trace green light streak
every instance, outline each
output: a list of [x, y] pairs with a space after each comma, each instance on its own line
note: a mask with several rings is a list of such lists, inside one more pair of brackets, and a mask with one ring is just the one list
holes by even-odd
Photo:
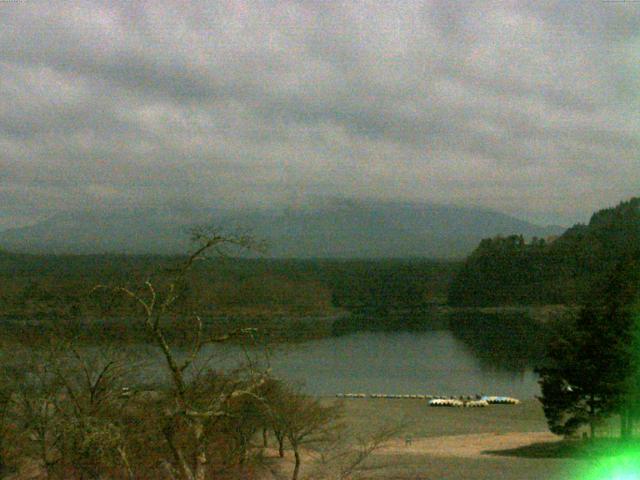
[[[626, 443], [622, 442], [612, 445], [608, 451], [598, 452], [597, 458], [587, 460], [585, 467], [571, 480], [640, 480], [640, 439], [633, 438]], [[632, 307], [633, 315], [632, 346], [632, 359], [635, 363], [635, 372], [631, 380], [631, 391], [630, 401], [637, 402], [640, 394], [640, 312], [640, 301], [636, 301]]]
[[575, 480], [640, 480], [640, 447], [635, 446], [622, 449], [621, 451], [613, 452], [594, 461], [589, 461], [589, 467], [575, 478]]

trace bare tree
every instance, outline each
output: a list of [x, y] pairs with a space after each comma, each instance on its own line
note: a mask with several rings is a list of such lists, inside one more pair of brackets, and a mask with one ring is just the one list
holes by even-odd
[[130, 353], [114, 347], [86, 348], [80, 349], [72, 343], [66, 343], [64, 350], [52, 364], [63, 394], [57, 399], [57, 408], [64, 421], [65, 429], [64, 441], [61, 447], [65, 461], [83, 476], [98, 478], [103, 470], [123, 469], [122, 477], [134, 478], [127, 451], [127, 443], [123, 432], [122, 417], [121, 413], [129, 399], [125, 385], [131, 381], [131, 375], [137, 365], [135, 359]]
[[22, 353], [22, 357], [26, 373], [23, 382], [17, 385], [13, 397], [14, 408], [12, 409], [13, 419], [22, 435], [26, 454], [38, 460], [42, 467], [47, 478], [51, 477], [55, 467], [61, 460], [60, 448], [63, 438], [63, 429], [64, 425], [60, 416], [57, 403], [60, 386], [59, 380], [54, 370], [51, 366], [52, 361], [51, 352], [45, 352], [49, 355], [38, 354], [34, 352]]
[[[335, 436], [333, 441], [320, 444], [315, 448], [316, 460], [313, 471], [306, 478], [310, 480], [355, 480], [363, 477], [368, 478], [373, 468], [366, 463], [376, 451], [383, 447], [385, 443], [401, 434], [407, 426], [402, 422], [383, 425], [367, 435], [363, 435], [352, 438], [345, 427]], [[385, 468], [379, 465], [375, 468]]]
[[[262, 444], [254, 442], [257, 432], [265, 425], [264, 408], [264, 386], [271, 382], [265, 375], [264, 384], [256, 387], [253, 369], [246, 366], [230, 372], [210, 372], [196, 381], [202, 385], [197, 395], [206, 398], [218, 397], [225, 391], [230, 394], [235, 391], [252, 389], [252, 393], [233, 397], [223, 406], [224, 414], [210, 418], [205, 424], [204, 437], [210, 448], [217, 445], [217, 450], [211, 452], [210, 456], [213, 464], [209, 470], [211, 474], [219, 474], [228, 473], [233, 470], [235, 474], [243, 478], [249, 470], [264, 466], [264, 459], [262, 455]], [[190, 387], [195, 391], [195, 384]]]
[[[113, 291], [129, 297], [140, 307], [141, 317], [146, 329], [163, 354], [164, 363], [172, 383], [172, 404], [166, 411], [167, 422], [163, 432], [173, 460], [166, 470], [169, 477], [187, 480], [205, 480], [208, 460], [205, 433], [206, 425], [213, 419], [226, 415], [228, 403], [237, 397], [254, 395], [264, 380], [264, 376], [258, 373], [248, 382], [243, 382], [234, 389], [223, 391], [208, 397], [190, 395], [190, 386], [186, 373], [200, 354], [204, 345], [211, 342], [228, 340], [232, 335], [216, 338], [204, 338], [202, 319], [196, 314], [191, 316], [193, 339], [189, 353], [185, 358], [181, 358], [177, 349], [171, 346], [168, 334], [168, 320], [172, 308], [179, 298], [179, 293], [195, 263], [204, 258], [207, 253], [213, 252], [219, 255], [226, 255], [226, 248], [255, 249], [261, 250], [264, 246], [247, 235], [234, 236], [223, 235], [210, 228], [200, 228], [193, 231], [192, 237], [198, 246], [194, 252], [176, 269], [172, 272], [169, 279], [162, 285], [146, 280], [142, 288], [134, 289], [124, 286], [112, 287]], [[193, 449], [193, 455], [187, 456], [184, 446], [175, 440], [180, 426], [184, 426], [188, 430], [190, 439], [189, 443]], [[235, 332], [240, 335], [246, 332]]]
[[134, 478], [128, 462], [126, 444], [121, 428], [120, 413], [126, 400], [122, 395], [122, 385], [132, 361], [130, 356], [117, 350], [103, 347], [98, 349], [79, 348], [72, 342], [49, 339], [48, 345], [25, 346], [20, 355], [24, 374], [22, 380], [17, 383], [11, 398], [10, 415], [23, 434], [24, 453], [38, 460], [47, 478], [54, 477], [68, 478], [74, 472], [81, 477], [98, 478], [104, 470], [124, 469], [125, 474], [118, 477]]
[[9, 407], [11, 403], [11, 390], [5, 387], [7, 386], [3, 379], [0, 379], [0, 475], [2, 475], [6, 468], [6, 448], [8, 432], [8, 419]]
[[278, 379], [271, 377], [266, 379], [261, 388], [260, 393], [261, 401], [259, 405], [260, 411], [260, 424], [259, 426], [262, 431], [262, 448], [268, 448], [268, 432], [270, 431], [274, 433], [278, 446], [279, 458], [284, 457], [284, 443], [285, 437], [282, 424], [279, 420], [278, 406], [284, 401], [288, 392], [284, 383]]
[[277, 403], [270, 405], [270, 415], [273, 429], [280, 443], [280, 453], [283, 454], [283, 445], [280, 435], [287, 439], [293, 451], [294, 457], [294, 468], [292, 474], [292, 480], [298, 480], [302, 459], [302, 448], [318, 442], [328, 441], [332, 430], [341, 414], [341, 409], [339, 405], [324, 405], [318, 400], [300, 393], [282, 391]]
[[0, 345], [0, 476], [2, 476], [7, 467], [7, 454], [9, 439], [9, 427], [10, 423], [9, 419], [11, 411], [11, 402], [16, 375], [11, 372], [12, 369], [3, 350], [3, 345]]

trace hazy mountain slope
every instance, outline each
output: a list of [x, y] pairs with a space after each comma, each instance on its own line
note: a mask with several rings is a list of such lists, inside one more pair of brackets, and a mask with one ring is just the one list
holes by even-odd
[[542, 228], [496, 212], [478, 209], [415, 203], [335, 201], [319, 209], [264, 213], [258, 213], [244, 219], [247, 227], [253, 225], [256, 233], [269, 239], [272, 244], [272, 253], [279, 256], [380, 257], [401, 256], [459, 257], [468, 254], [481, 238], [502, 234], [520, 233], [527, 237], [551, 235], [563, 231], [560, 227]]
[[439, 257], [459, 257], [468, 254], [482, 238], [499, 234], [505, 235], [517, 233], [529, 237], [543, 237], [562, 232], [562, 227], [540, 227], [497, 212], [481, 209], [418, 203], [390, 202], [365, 202], [345, 200], [332, 200], [318, 207], [227, 213], [200, 210], [173, 212], [162, 210], [143, 210], [135, 212], [97, 213], [64, 213], [32, 226], [0, 232], [0, 246], [17, 251], [90, 253], [113, 252], [140, 253], [171, 253], [184, 252], [188, 247], [188, 230], [191, 225], [215, 223], [228, 229], [251, 230], [256, 236], [267, 239], [271, 246], [269, 255], [283, 257], [397, 257], [416, 256]]
[[102, 253], [106, 252], [125, 253], [168, 253], [179, 249], [184, 250], [188, 245], [185, 232], [189, 222], [169, 217], [158, 216], [154, 211], [145, 210], [133, 213], [129, 212], [107, 213], [83, 212], [63, 213], [31, 226], [0, 232], [0, 245], [9, 250], [43, 253]]

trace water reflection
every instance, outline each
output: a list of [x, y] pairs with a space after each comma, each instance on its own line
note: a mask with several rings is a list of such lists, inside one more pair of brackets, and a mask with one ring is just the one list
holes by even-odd
[[532, 397], [538, 393], [536, 377], [530, 368], [515, 371], [506, 369], [487, 368], [469, 348], [449, 331], [440, 330], [427, 332], [362, 333], [310, 342], [274, 356], [272, 363], [275, 373], [291, 380], [304, 382], [308, 391], [315, 394], [325, 395], [340, 392], [391, 393], [405, 394], [416, 393], [454, 395], [481, 393], [511, 395], [527, 398]]
[[[274, 373], [290, 381], [304, 384], [304, 388], [312, 394], [327, 395], [344, 392], [450, 395], [487, 394], [511, 395], [529, 399], [538, 393], [537, 377], [533, 372], [533, 367], [538, 364], [543, 353], [545, 332], [543, 327], [526, 316], [511, 314], [483, 314], [468, 312], [449, 315], [445, 319], [430, 314], [410, 317], [411, 322], [403, 322], [402, 317], [396, 314], [391, 320], [389, 316], [377, 315], [373, 323], [367, 321], [367, 316], [351, 317], [350, 323], [339, 325], [338, 336], [281, 347], [273, 352], [269, 360]], [[207, 357], [213, 367], [219, 369], [233, 368], [243, 361], [245, 352], [235, 345], [211, 345], [203, 352], [202, 361]], [[372, 331], [356, 331], [363, 326]]]
[[465, 345], [474, 355], [481, 364], [485, 370], [508, 371], [520, 373], [530, 370], [541, 363], [544, 357], [544, 351], [550, 332], [548, 327], [541, 323], [532, 319], [526, 313], [497, 313], [460, 312], [449, 315], [449, 328], [453, 335]]
[[[342, 330], [342, 335], [281, 347], [272, 352], [269, 361], [275, 374], [293, 382], [303, 383], [308, 392], [319, 395], [353, 392], [398, 394], [469, 395], [484, 393], [530, 398], [538, 393], [537, 378], [532, 369], [540, 360], [546, 334], [540, 324], [518, 315], [479, 315], [475, 313], [450, 315], [446, 321], [430, 316], [413, 317], [406, 331], [394, 331], [388, 325], [401, 326], [408, 324], [396, 315], [392, 324], [383, 316], [378, 317], [378, 325], [385, 326], [386, 332], [371, 331], [348, 334]], [[143, 364], [138, 371], [138, 382], [149, 387], [168, 382], [161, 353], [147, 343], [128, 347], [138, 351]], [[206, 347], [197, 363], [219, 370], [233, 369], [246, 360], [246, 351], [234, 344], [217, 344]], [[255, 359], [264, 360], [262, 351], [248, 352]]]
[[342, 318], [334, 323], [332, 333], [336, 336], [348, 335], [360, 332], [410, 332], [415, 333], [448, 330], [475, 356], [485, 370], [505, 371], [515, 373], [522, 373], [540, 364], [544, 355], [544, 347], [550, 332], [543, 323], [534, 320], [525, 312], [497, 312], [489, 313], [476, 310], [467, 310], [446, 312], [433, 308], [416, 311], [398, 311], [363, 309], [354, 312], [348, 317]]

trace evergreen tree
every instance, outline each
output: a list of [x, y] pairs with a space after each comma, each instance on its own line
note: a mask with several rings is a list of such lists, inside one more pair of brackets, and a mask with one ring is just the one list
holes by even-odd
[[639, 392], [638, 365], [635, 355], [636, 347], [636, 331], [634, 307], [639, 292], [640, 268], [633, 256], [619, 262], [602, 283], [593, 288], [590, 301], [584, 306], [575, 320], [565, 321], [548, 347], [546, 365], [538, 370], [542, 394], [540, 398], [551, 432], [571, 436], [581, 425], [588, 424], [593, 437], [597, 421], [614, 413], [621, 414], [621, 434], [626, 435], [631, 434], [632, 420], [630, 405], [634, 405]]

